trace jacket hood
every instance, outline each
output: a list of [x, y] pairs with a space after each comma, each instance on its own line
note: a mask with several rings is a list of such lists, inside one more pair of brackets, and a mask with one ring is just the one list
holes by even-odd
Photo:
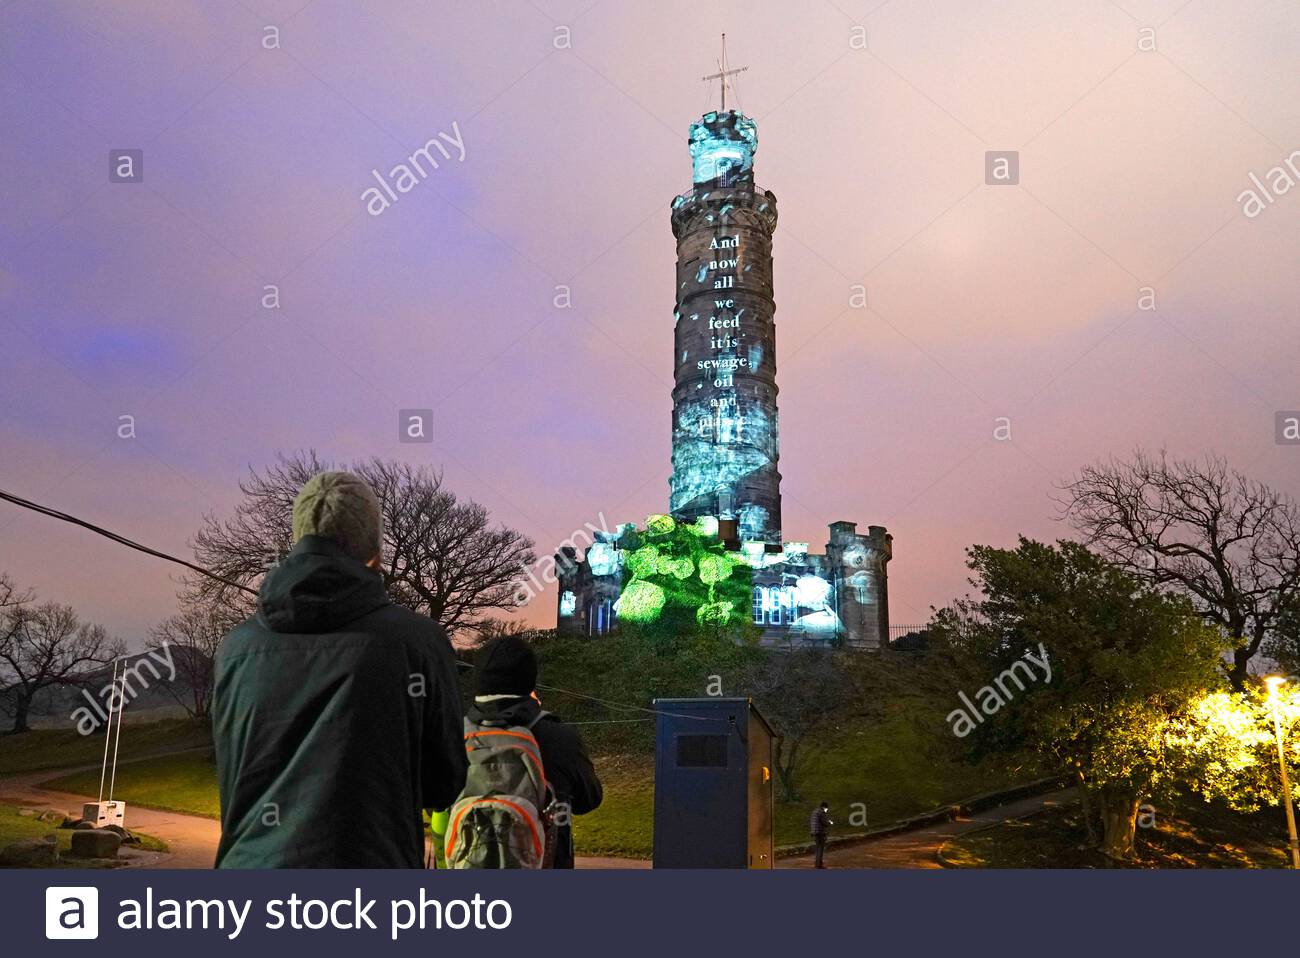
[[269, 572], [261, 587], [258, 600], [258, 615], [267, 627], [278, 633], [300, 634], [336, 632], [351, 622], [390, 603], [380, 573], [347, 555], [337, 544], [325, 537], [309, 535], [301, 538], [283, 561]]

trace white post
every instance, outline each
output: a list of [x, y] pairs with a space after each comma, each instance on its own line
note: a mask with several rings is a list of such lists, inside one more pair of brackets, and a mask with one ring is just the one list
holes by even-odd
[[118, 690], [119, 699], [117, 731], [114, 744], [112, 770], [109, 787], [109, 802], [112, 803], [113, 790], [115, 782], [116, 767], [120, 745], [122, 714], [125, 708], [125, 667], [123, 667], [121, 684]]
[[1282, 788], [1288, 828], [1289, 850], [1293, 869], [1300, 869], [1300, 840], [1297, 836], [1297, 828], [1287, 769], [1287, 760], [1285, 752], [1280, 713], [1277, 700], [1276, 689], [1271, 689], [1272, 714], [1280, 766]]
[[[97, 804], [103, 802], [104, 786], [107, 770], [109, 741], [112, 731], [113, 699], [110, 694], [108, 714], [106, 720], [106, 733], [104, 750], [101, 768], [101, 780]], [[114, 658], [111, 686], [116, 687], [118, 664], [118, 658]]]

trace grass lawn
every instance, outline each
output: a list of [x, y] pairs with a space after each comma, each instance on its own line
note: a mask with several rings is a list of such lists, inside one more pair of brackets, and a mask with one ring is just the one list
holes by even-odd
[[648, 755], [596, 755], [593, 759], [604, 784], [604, 797], [601, 807], [587, 815], [574, 817], [574, 842], [578, 855], [604, 855], [633, 858], [649, 858], [652, 852], [653, 800], [653, 757]]
[[[864, 831], [955, 801], [1040, 777], [1040, 770], [1027, 768], [1011, 775], [990, 765], [970, 765], [959, 758], [944, 716], [951, 707], [951, 679], [941, 663], [908, 656], [861, 656], [844, 658], [845, 667], [855, 669], [865, 703], [872, 704], [818, 729], [803, 749], [796, 779], [799, 801], [777, 804], [775, 838], [777, 846], [807, 842], [807, 821], [814, 802], [830, 802], [837, 836]], [[625, 713], [610, 712], [588, 701], [548, 693], [548, 706], [571, 720], [594, 722], [581, 728], [606, 787], [604, 805], [594, 813], [575, 819], [575, 838], [579, 853], [644, 858], [652, 852], [653, 796], [653, 723], [628, 724]], [[159, 754], [209, 742], [207, 729], [185, 721], [170, 720], [126, 729], [114, 795], [134, 805], [218, 818], [219, 807], [211, 750]], [[543, 646], [548, 680], [563, 688], [588, 688], [599, 679], [601, 694], [617, 701], [648, 701], [656, 695], [700, 694], [691, 685], [710, 661], [655, 655], [628, 642], [584, 642]], [[42, 784], [83, 794], [97, 794], [102, 740], [59, 729], [0, 738], [0, 772], [90, 764], [95, 769]]]
[[[583, 853], [648, 857], [651, 851], [650, 839], [653, 810], [653, 761], [647, 756], [597, 756], [596, 762], [606, 785], [605, 801], [596, 813], [576, 819], [577, 841]], [[114, 796], [136, 806], [161, 809], [219, 819], [219, 805], [214, 767], [210, 753], [194, 751], [119, 765]], [[77, 793], [96, 792], [99, 782], [98, 771], [88, 771], [40, 783], [44, 787]]]
[[[40, 729], [18, 734], [0, 734], [0, 775], [51, 768], [65, 768], [92, 764], [98, 767], [103, 757], [104, 735], [83, 736], [73, 728]], [[124, 724], [119, 759], [123, 760], [211, 743], [209, 727], [187, 720], [172, 719], [151, 723], [128, 723]]]
[[1137, 829], [1137, 855], [1131, 863], [1117, 864], [1086, 845], [1086, 833], [1079, 804], [1053, 809], [1019, 822], [1006, 823], [957, 839], [944, 846], [943, 853], [955, 868], [1287, 868], [1285, 823], [1281, 809], [1268, 809], [1252, 815], [1242, 815], [1190, 796], [1181, 800], [1177, 809], [1164, 814], [1157, 810], [1153, 827]]
[[[932, 749], [929, 738], [908, 713], [900, 712], [880, 722], [849, 722], [825, 735], [822, 745], [809, 751], [797, 781], [805, 802], [777, 805], [776, 844], [805, 842], [809, 810], [813, 801], [828, 800], [838, 823], [836, 834], [860, 831], [1008, 784], [1005, 777], [987, 768], [959, 763]], [[647, 858], [652, 852], [653, 791], [653, 756], [647, 753], [596, 754], [595, 761], [605, 785], [605, 801], [597, 811], [575, 819], [575, 841], [581, 854]], [[189, 751], [119, 764], [114, 796], [134, 805], [218, 818], [219, 810], [214, 767], [210, 751]], [[97, 769], [40, 783], [47, 788], [94, 795], [100, 782]], [[856, 827], [849, 827], [851, 812]]]
[[916, 814], [978, 794], [1033, 780], [1037, 775], [1031, 771], [1014, 780], [988, 766], [976, 766], [953, 760], [908, 710], [892, 713], [881, 720], [849, 722], [822, 738], [802, 762], [795, 781], [802, 803], [777, 803], [775, 845], [809, 842], [808, 822], [813, 806], [822, 800], [830, 802], [835, 836], [867, 831]]
[[[837, 836], [864, 831], [984, 792], [1029, 781], [1042, 773], [1030, 767], [1011, 774], [988, 765], [972, 765], [961, 760], [944, 717], [953, 706], [952, 677], [943, 656], [843, 655], [840, 662], [857, 684], [861, 701], [818, 729], [803, 746], [796, 778], [798, 800], [776, 805], [775, 841], [778, 846], [807, 842], [807, 820], [815, 802], [830, 802]], [[597, 690], [603, 700], [647, 704], [655, 698], [700, 695], [706, 675], [721, 675], [728, 687], [740, 687], [755, 650], [696, 642], [665, 650], [628, 637], [602, 641], [552, 640], [539, 645], [547, 706], [570, 720], [586, 723], [580, 728], [606, 787], [604, 803], [595, 813], [575, 819], [575, 841], [581, 854], [647, 858], [652, 853], [654, 722], [628, 722], [628, 711], [560, 690]], [[125, 727], [114, 795], [133, 805], [219, 818], [217, 791], [208, 728], [188, 721], [173, 719]], [[0, 737], [0, 776], [20, 771], [90, 766], [92, 770], [41, 783], [56, 789], [91, 795], [98, 793], [103, 739], [62, 728]]]
[[[119, 764], [113, 796], [131, 805], [196, 815], [217, 819], [220, 813], [214, 761], [211, 750], [183, 752]], [[98, 768], [40, 783], [42, 787], [82, 794], [97, 794], [100, 774]]]
[[[847, 723], [809, 754], [796, 780], [803, 802], [776, 804], [775, 842], [778, 846], [808, 842], [808, 820], [813, 804], [823, 800], [830, 802], [838, 836], [868, 830], [933, 808], [1011, 784], [1004, 775], [985, 767], [952, 762], [947, 755], [931, 754], [927, 737], [906, 715], [896, 715], [881, 723]], [[580, 854], [649, 858], [652, 852], [654, 757], [645, 754], [594, 757], [605, 786], [605, 801], [595, 812], [575, 819], [575, 842]], [[854, 816], [855, 826], [848, 825], [856, 802], [862, 806]], [[1037, 777], [1027, 772], [1022, 782]]]
[[[0, 805], [0, 847], [19, 840], [30, 838], [38, 838], [52, 834], [57, 838], [61, 856], [60, 867], [87, 867], [74, 858], [64, 859], [70, 849], [72, 829], [61, 829], [48, 822], [39, 822], [34, 818], [20, 815], [18, 807], [10, 805]], [[168, 850], [165, 843], [153, 837], [133, 832], [142, 841], [139, 847], [147, 850], [164, 852]]]

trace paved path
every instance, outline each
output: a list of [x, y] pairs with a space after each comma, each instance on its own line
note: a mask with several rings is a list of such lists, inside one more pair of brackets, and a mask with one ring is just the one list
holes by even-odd
[[[1035, 796], [976, 813], [968, 818], [962, 818], [908, 832], [828, 849], [824, 861], [828, 868], [940, 868], [938, 853], [941, 846], [953, 837], [999, 823], [1028, 817], [1044, 809], [1070, 803], [1076, 796], [1075, 789], [1066, 789], [1045, 795]], [[812, 854], [777, 861], [780, 868], [813, 868]]]
[[[128, 828], [159, 838], [169, 844], [170, 854], [124, 850], [123, 855], [132, 866], [151, 868], [191, 868], [204, 869], [212, 867], [220, 835], [220, 822], [199, 816], [150, 809], [130, 804], [125, 815]], [[0, 803], [75, 812], [95, 798], [37, 788], [39, 783], [100, 766], [96, 765], [65, 769], [50, 769], [8, 776], [0, 781]], [[577, 857], [577, 868], [588, 869], [650, 868], [648, 861], [603, 857]]]
[[[171, 853], [139, 852], [129, 857], [132, 866], [176, 868], [208, 868], [212, 866], [220, 833], [219, 822], [202, 817], [149, 809], [128, 805], [126, 816], [127, 828], [163, 839], [168, 845]], [[51, 769], [8, 776], [0, 781], [0, 801], [11, 804], [42, 808], [52, 808], [71, 813], [78, 812], [84, 803], [95, 801], [95, 797], [46, 790], [37, 787], [38, 783], [80, 772], [85, 768]]]

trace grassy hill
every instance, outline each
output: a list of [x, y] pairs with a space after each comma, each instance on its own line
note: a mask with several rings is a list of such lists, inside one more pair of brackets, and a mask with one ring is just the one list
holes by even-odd
[[[50, 768], [54, 769], [93, 765], [98, 769], [104, 755], [105, 739], [103, 734], [81, 735], [72, 727], [66, 726], [61, 728], [37, 729], [25, 733], [0, 735], [0, 775]], [[211, 735], [208, 729], [187, 719], [170, 719], [151, 723], [131, 722], [124, 724], [118, 760], [123, 761], [189, 748], [210, 745]], [[96, 791], [98, 787], [98, 771], [96, 771]]]
[[[840, 659], [859, 685], [861, 701], [841, 709], [810, 739], [795, 782], [801, 801], [777, 805], [776, 844], [804, 842], [810, 805], [824, 799], [832, 804], [840, 834], [868, 829], [959, 799], [1038, 776], [1036, 768], [1010, 774], [991, 766], [972, 766], [958, 758], [945, 720], [952, 688], [940, 657], [846, 654]], [[766, 652], [701, 642], [657, 649], [625, 638], [547, 641], [538, 646], [542, 660], [541, 695], [546, 708], [579, 725], [607, 788], [603, 807], [575, 821], [576, 840], [581, 853], [649, 857], [652, 841], [654, 716], [645, 711], [655, 697], [701, 696], [717, 676], [725, 694], [743, 694], [745, 669]], [[193, 751], [158, 757], [167, 747], [186, 748], [205, 742], [206, 731], [187, 722], [169, 722], [133, 727], [123, 738], [123, 759], [156, 756], [119, 766], [115, 795], [132, 804], [216, 817], [219, 811], [211, 752]], [[81, 740], [75, 733], [38, 731], [0, 739], [0, 770], [98, 764], [102, 742]], [[49, 782], [51, 788], [93, 794], [98, 788], [98, 769]]]
[[[836, 711], [806, 744], [796, 777], [799, 801], [776, 805], [776, 845], [807, 842], [807, 822], [813, 803], [825, 800], [831, 804], [839, 835], [866, 830], [980, 793], [1032, 780], [1041, 773], [1032, 768], [1009, 772], [989, 764], [971, 765], [960, 758], [944, 716], [953, 708], [953, 682], [940, 655], [844, 653], [839, 660], [859, 688], [858, 702]], [[735, 647], [720, 648], [706, 641], [660, 650], [632, 640], [612, 638], [596, 640], [554, 640], [542, 644], [542, 682], [553, 687], [588, 690], [607, 701], [649, 703], [656, 697], [701, 696], [717, 676], [726, 695], [745, 695], [745, 672], [759, 656], [781, 654]], [[599, 724], [580, 726], [608, 788], [605, 806], [575, 822], [575, 839], [583, 852], [647, 858], [651, 853], [653, 805], [653, 717], [543, 689], [544, 705], [568, 719]]]

